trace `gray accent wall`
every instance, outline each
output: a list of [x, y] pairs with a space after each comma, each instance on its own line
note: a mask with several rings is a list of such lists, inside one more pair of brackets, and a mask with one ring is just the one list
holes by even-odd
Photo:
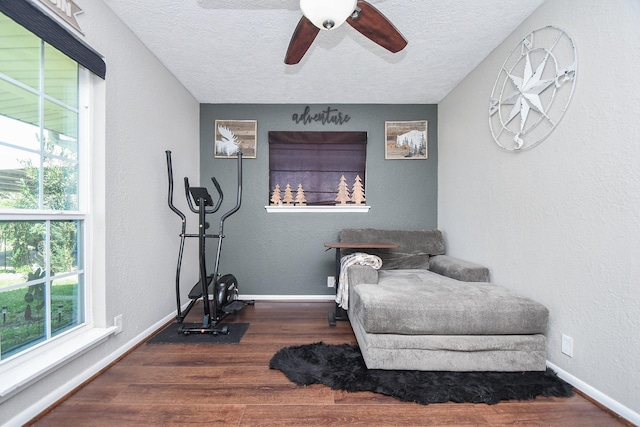
[[[309, 105], [311, 113], [320, 113], [330, 107], [351, 118], [342, 124], [312, 122], [306, 125], [292, 121], [293, 114], [303, 115], [306, 104], [269, 105], [201, 104], [200, 111], [201, 158], [200, 183], [214, 193], [210, 177], [215, 176], [220, 183], [225, 195], [223, 204], [219, 212], [208, 217], [211, 226], [209, 233], [217, 233], [220, 214], [234, 207], [236, 192], [237, 163], [235, 159], [214, 159], [213, 150], [215, 120], [258, 120], [257, 158], [243, 160], [243, 195], [241, 209], [225, 222], [220, 274], [232, 273], [237, 277], [241, 294], [268, 296], [303, 296], [330, 295], [334, 290], [327, 288], [327, 276], [334, 275], [334, 250], [326, 251], [322, 243], [336, 240], [341, 228], [430, 229], [437, 227], [437, 105]], [[267, 213], [265, 207], [269, 201], [268, 131], [366, 131], [368, 135], [367, 154], [366, 189], [367, 205], [371, 206], [369, 213]], [[385, 121], [424, 120], [428, 120], [428, 160], [385, 160], [384, 143]], [[212, 273], [215, 258], [216, 241], [212, 239], [207, 244], [208, 265]], [[197, 260], [185, 260], [184, 268], [197, 268]], [[191, 171], [190, 180], [198, 178], [197, 171]], [[197, 217], [192, 213], [187, 221], [197, 222]], [[182, 180], [181, 172], [176, 170], [176, 180]]]

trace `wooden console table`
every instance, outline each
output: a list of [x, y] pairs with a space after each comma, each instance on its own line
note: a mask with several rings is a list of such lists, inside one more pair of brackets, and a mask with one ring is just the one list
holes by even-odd
[[[336, 249], [335, 260], [335, 266], [334, 287], [337, 294], [341, 268], [341, 260], [340, 249], [392, 249], [400, 247], [398, 244], [385, 242], [327, 242], [323, 244], [327, 250], [332, 249]], [[336, 303], [334, 311], [329, 313], [329, 326], [335, 326], [337, 321], [343, 321], [348, 319], [346, 311]]]

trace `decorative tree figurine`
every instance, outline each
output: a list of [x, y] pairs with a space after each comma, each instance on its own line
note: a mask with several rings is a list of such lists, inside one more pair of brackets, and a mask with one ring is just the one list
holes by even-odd
[[289, 183], [286, 184], [283, 200], [284, 204], [289, 206], [292, 205], [293, 200], [294, 200], [291, 188]]
[[276, 185], [273, 191], [272, 196], [270, 200], [271, 201], [271, 205], [278, 205], [282, 204], [279, 184], [276, 184]]
[[340, 205], [346, 205], [350, 200], [348, 188], [344, 175], [342, 175], [339, 182], [337, 196], [335, 200], [337, 203], [338, 201]]
[[306, 204], [306, 199], [305, 197], [303, 188], [301, 184], [299, 184], [295, 198], [297, 205], [301, 206], [305, 206]]
[[363, 205], [366, 200], [362, 183], [361, 178], [357, 174], [352, 190], [352, 195], [351, 200], [354, 204], [359, 205]]

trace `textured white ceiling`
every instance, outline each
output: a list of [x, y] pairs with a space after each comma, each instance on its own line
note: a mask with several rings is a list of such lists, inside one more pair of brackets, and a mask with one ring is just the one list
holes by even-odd
[[367, 39], [347, 24], [332, 31], [321, 31], [302, 61], [296, 65], [285, 65], [283, 61], [292, 34], [301, 16], [298, 0], [103, 0], [201, 103], [438, 103], [503, 40], [545, 0], [370, 0], [398, 29], [408, 41], [407, 48], [393, 55]]

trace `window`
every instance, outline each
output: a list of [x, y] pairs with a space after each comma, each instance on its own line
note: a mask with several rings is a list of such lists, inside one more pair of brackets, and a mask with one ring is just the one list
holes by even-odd
[[0, 317], [0, 359], [7, 359], [78, 326], [85, 322], [85, 300], [84, 229], [87, 201], [83, 197], [86, 184], [83, 179], [85, 168], [83, 153], [84, 145], [80, 131], [83, 118], [79, 105], [87, 86], [87, 71], [75, 61], [0, 12]]
[[367, 132], [306, 132], [272, 131], [268, 133], [269, 143], [269, 168], [270, 192], [277, 186], [283, 191], [288, 184], [294, 193], [300, 184], [303, 187], [307, 205], [331, 206], [336, 204], [337, 189], [341, 183], [341, 177], [344, 176], [346, 185], [351, 188], [359, 175], [363, 190], [365, 183], [366, 155]]

